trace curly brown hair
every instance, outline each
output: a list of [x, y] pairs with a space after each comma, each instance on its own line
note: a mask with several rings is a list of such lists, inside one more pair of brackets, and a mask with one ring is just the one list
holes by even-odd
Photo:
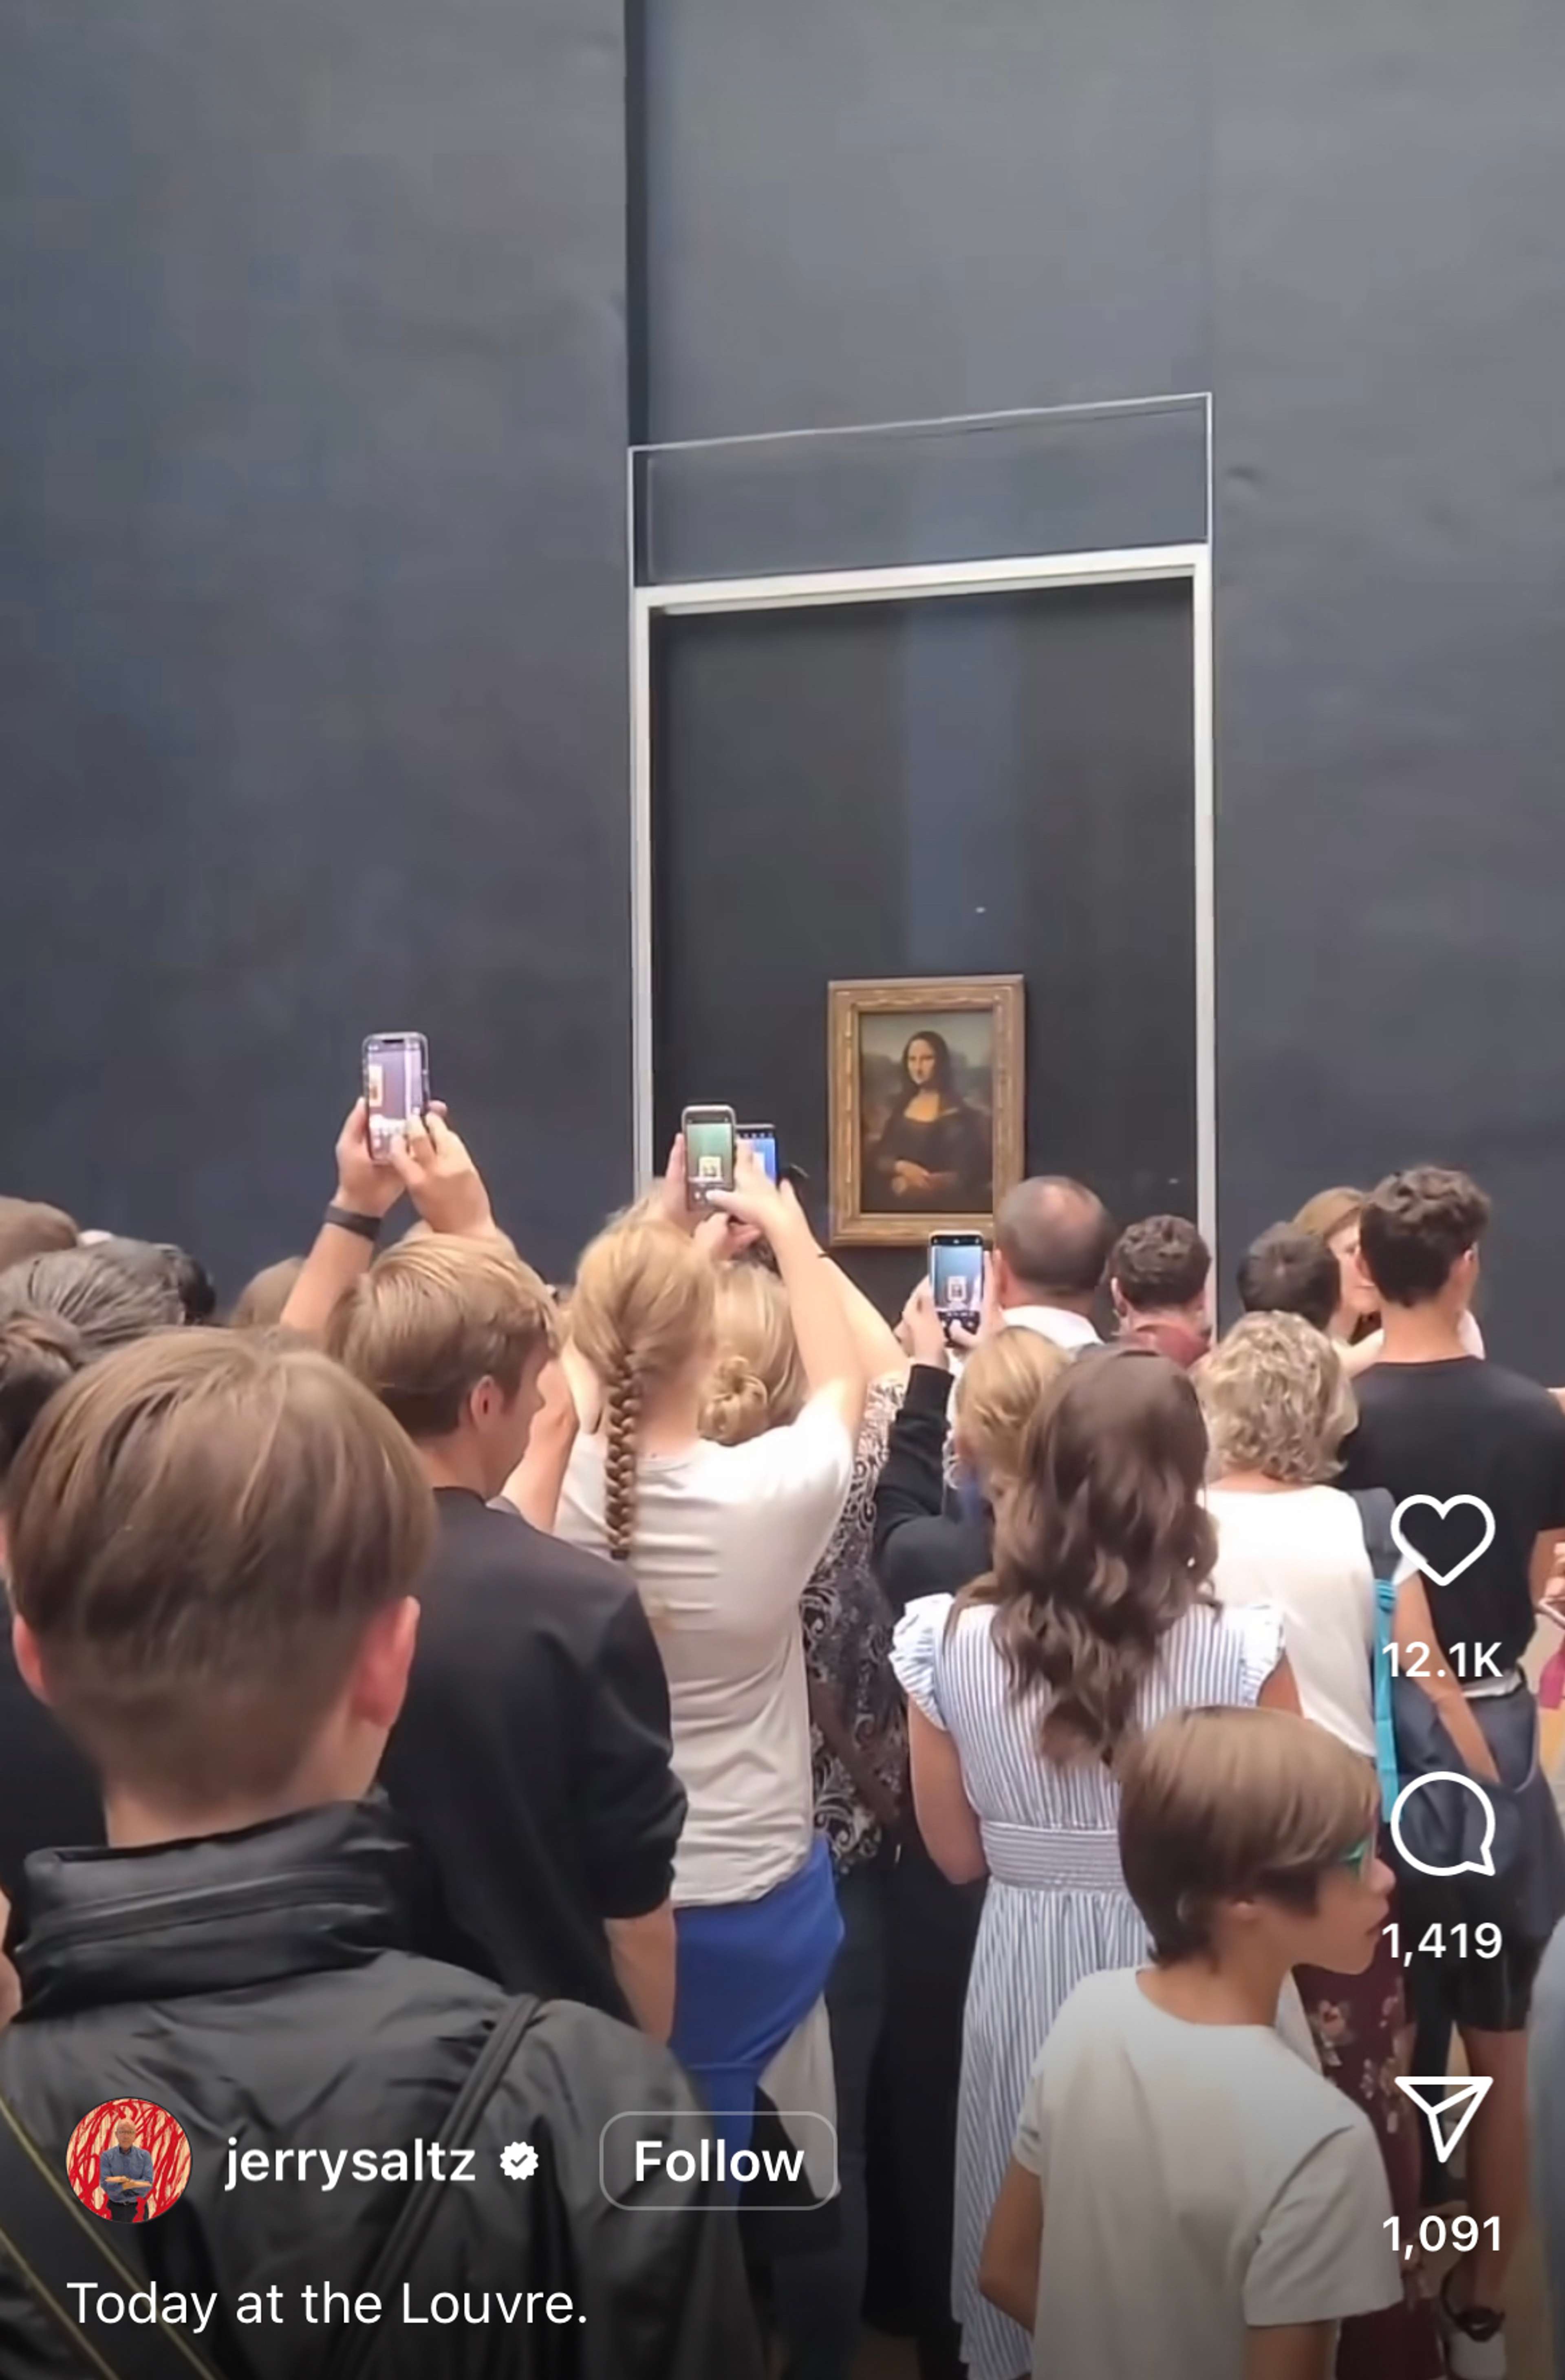
[[1185, 1372], [1150, 1348], [1126, 1342], [1077, 1358], [1054, 1382], [1024, 1439], [1020, 1476], [997, 1522], [994, 1572], [966, 1593], [995, 1607], [994, 1633], [1019, 1699], [1048, 1689], [1039, 1741], [1045, 1756], [1064, 1763], [1115, 1759], [1134, 1729], [1137, 1699], [1169, 1630], [1199, 1598], [1216, 1560], [1217, 1535], [1201, 1499], [1208, 1443], [1198, 1401]]
[[1464, 1172], [1423, 1165], [1386, 1178], [1367, 1198], [1360, 1220], [1360, 1244], [1365, 1265], [1383, 1300], [1409, 1306], [1434, 1298], [1443, 1288], [1458, 1260], [1480, 1241], [1490, 1217], [1490, 1200]]

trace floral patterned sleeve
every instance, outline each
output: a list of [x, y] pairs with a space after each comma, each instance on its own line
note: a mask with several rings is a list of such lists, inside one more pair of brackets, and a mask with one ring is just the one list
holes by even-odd
[[[875, 1489], [885, 1459], [889, 1431], [904, 1393], [904, 1377], [894, 1374], [870, 1384], [851, 1485], [839, 1525], [804, 1595], [802, 1609], [806, 1658], [814, 1695], [827, 1695], [859, 1748], [861, 1761], [892, 1800], [901, 1797], [905, 1786], [905, 1715], [889, 1660], [892, 1614], [871, 1570]], [[880, 1819], [866, 1804], [855, 1780], [815, 1728], [813, 1733], [816, 1815], [839, 1870], [867, 1859], [879, 1849], [883, 1829]]]

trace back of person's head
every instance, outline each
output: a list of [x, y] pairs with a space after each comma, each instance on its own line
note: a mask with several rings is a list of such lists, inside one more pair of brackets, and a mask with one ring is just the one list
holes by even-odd
[[180, 1328], [108, 1354], [62, 1387], [33, 1425], [6, 1484], [11, 1597], [48, 1700], [106, 1779], [166, 1812], [200, 1813], [285, 1793], [308, 1761], [375, 1619], [409, 1595], [432, 1546], [433, 1502], [408, 1440], [376, 1400], [323, 1353], [279, 1336]]
[[55, 1390], [97, 1356], [178, 1322], [177, 1300], [168, 1281], [139, 1278], [105, 1257], [95, 1245], [52, 1252], [14, 1266], [0, 1280], [0, 1484], [7, 1475], [29, 1433]]
[[1346, 1226], [1359, 1220], [1367, 1196], [1365, 1192], [1348, 1185], [1335, 1185], [1316, 1194], [1302, 1206], [1292, 1220], [1294, 1228], [1311, 1232], [1328, 1243]]
[[1252, 1707], [1185, 1709], [1169, 1716], [1129, 1748], [1121, 1766], [1120, 1848], [1125, 1883], [1148, 1929], [1157, 1964], [1214, 1955], [1217, 1915], [1224, 1903], [1269, 1899], [1306, 1916], [1315, 1911], [1323, 1878], [1365, 1852], [1377, 1823], [1374, 1769], [1332, 1733], [1295, 1715]]
[[[413, 1220], [392, 1245], [396, 1248], [441, 1235], [436, 1233], [432, 1225], [421, 1216]], [[487, 1244], [496, 1246], [519, 1261], [524, 1261], [512, 1238], [496, 1225], [491, 1224], [482, 1236]], [[376, 1262], [383, 1261], [387, 1249], [375, 1258]]]
[[256, 1273], [240, 1293], [228, 1317], [229, 1327], [237, 1329], [270, 1328], [278, 1324], [305, 1264], [303, 1257], [294, 1256], [281, 1259]]
[[73, 1248], [79, 1241], [79, 1227], [65, 1211], [45, 1203], [0, 1196], [0, 1272], [32, 1257]]
[[360, 1276], [332, 1313], [325, 1335], [329, 1351], [383, 1403], [414, 1440], [447, 1439], [462, 1426], [479, 1384], [491, 1381], [507, 1402], [515, 1400], [529, 1372], [534, 1377], [559, 1342], [552, 1299], [539, 1275], [496, 1243], [436, 1235], [394, 1247]]
[[1181, 1216], [1162, 1215], [1146, 1218], [1128, 1227], [1114, 1245], [1108, 1261], [1109, 1278], [1123, 1308], [1134, 1314], [1193, 1308], [1205, 1298], [1211, 1265], [1210, 1251], [1195, 1225]]
[[216, 1310], [216, 1292], [210, 1276], [197, 1258], [176, 1245], [111, 1234], [94, 1241], [94, 1252], [114, 1262], [135, 1278], [149, 1284], [168, 1284], [178, 1305], [175, 1319], [198, 1324], [210, 1320]]
[[1002, 1199], [995, 1219], [995, 1252], [1003, 1264], [1002, 1291], [1010, 1304], [1025, 1302], [1088, 1304], [1099, 1287], [1115, 1235], [1113, 1223], [1101, 1200], [1088, 1187], [1069, 1178], [1043, 1176], [1025, 1179]]
[[1217, 1535], [1201, 1500], [1208, 1446], [1196, 1394], [1186, 1374], [1167, 1357], [1132, 1342], [1083, 1354], [1061, 1373], [1024, 1438], [1020, 1475], [997, 1520], [994, 1574], [975, 1592], [1000, 1605], [993, 1625], [1017, 1691], [1049, 1690], [1040, 1739], [1045, 1755], [1063, 1762], [1113, 1757], [1134, 1722], [1136, 1703], [1163, 1636], [1193, 1603], [1215, 1564]]
[[176, 1287], [167, 1271], [131, 1271], [105, 1254], [101, 1244], [40, 1256], [0, 1275], [0, 1322], [18, 1314], [51, 1316], [69, 1324], [79, 1334], [90, 1354], [102, 1354], [181, 1322], [182, 1313]]
[[715, 1281], [715, 1327], [717, 1355], [703, 1402], [700, 1422], [701, 1436], [727, 1445], [736, 1445], [796, 1418], [807, 1398], [807, 1387], [794, 1330], [789, 1301], [779, 1277], [763, 1266], [745, 1261], [720, 1266]]
[[1438, 1167], [1417, 1167], [1388, 1177], [1368, 1196], [1360, 1219], [1360, 1249], [1365, 1269], [1384, 1301], [1405, 1307], [1428, 1301], [1441, 1293], [1458, 1264], [1476, 1248], [1490, 1218], [1490, 1200], [1464, 1172]]
[[1240, 1265], [1236, 1281], [1242, 1305], [1246, 1312], [1286, 1312], [1298, 1314], [1324, 1332], [1337, 1311], [1341, 1292], [1341, 1276], [1337, 1258], [1319, 1234], [1280, 1222], [1262, 1232], [1251, 1245]]
[[1010, 1326], [981, 1341], [964, 1367], [954, 1396], [954, 1436], [959, 1451], [976, 1469], [991, 1502], [1006, 1493], [1019, 1474], [1027, 1430], [1069, 1359], [1062, 1349], [1035, 1330]]
[[1329, 1482], [1340, 1467], [1340, 1448], [1357, 1420], [1353, 1392], [1334, 1343], [1317, 1328], [1297, 1314], [1281, 1311], [1246, 1314], [1195, 1367], [1193, 1377], [1207, 1422], [1214, 1476], [1249, 1471], [1290, 1486]]
[[691, 1238], [663, 1220], [633, 1219], [613, 1225], [589, 1245], [579, 1262], [570, 1309], [571, 1340], [604, 1387], [605, 1533], [613, 1559], [628, 1560], [634, 1536], [637, 1439], [643, 1408], [648, 1400], [710, 1364], [714, 1342], [715, 1267]]
[[0, 1487], [4, 1484], [26, 1438], [49, 1400], [89, 1360], [86, 1344], [78, 1330], [56, 1316], [22, 1312], [0, 1322]]

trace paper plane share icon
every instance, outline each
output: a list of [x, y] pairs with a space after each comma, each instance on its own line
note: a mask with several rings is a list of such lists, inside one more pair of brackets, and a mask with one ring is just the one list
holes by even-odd
[[1450, 2160], [1492, 2085], [1492, 2078], [1439, 2076], [1396, 2076], [1396, 2086], [1420, 2109], [1429, 2122], [1437, 2156], [1442, 2165]]

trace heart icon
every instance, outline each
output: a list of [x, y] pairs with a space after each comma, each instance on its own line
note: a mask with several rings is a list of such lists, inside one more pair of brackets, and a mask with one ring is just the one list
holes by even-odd
[[[1448, 1586], [1482, 1557], [1495, 1538], [1496, 1524], [1492, 1509], [1477, 1496], [1460, 1493], [1442, 1501], [1428, 1494], [1414, 1494], [1401, 1500], [1391, 1516], [1390, 1530], [1394, 1542], [1405, 1558], [1413, 1562], [1434, 1585]], [[1472, 1507], [1483, 1517], [1484, 1532], [1477, 1544], [1444, 1573], [1434, 1567], [1422, 1551], [1405, 1536], [1403, 1529], [1404, 1517], [1419, 1506], [1429, 1507], [1442, 1521], [1460, 1507]]]

